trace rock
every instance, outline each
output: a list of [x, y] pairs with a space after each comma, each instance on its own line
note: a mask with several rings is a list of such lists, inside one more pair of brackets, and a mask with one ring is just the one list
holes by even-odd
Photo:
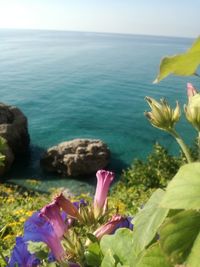
[[56, 172], [65, 176], [75, 176], [86, 175], [94, 173], [98, 170], [104, 168], [108, 165], [110, 156], [110, 152], [106, 144], [100, 140], [88, 139], [73, 139], [75, 140], [60, 143], [58, 145], [48, 149], [43, 156], [41, 160], [41, 164], [46, 171], [51, 172]]
[[24, 114], [20, 111], [20, 109], [14, 106], [11, 106], [0, 103], [0, 136], [1, 136], [6, 139], [8, 144], [15, 156], [18, 155], [25, 154], [28, 150], [30, 140], [28, 132], [28, 126], [27, 119]]

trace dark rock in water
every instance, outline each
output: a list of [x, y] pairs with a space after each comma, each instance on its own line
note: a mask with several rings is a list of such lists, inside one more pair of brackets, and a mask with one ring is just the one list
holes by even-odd
[[88, 139], [73, 139], [75, 140], [60, 143], [58, 145], [48, 149], [43, 156], [41, 160], [41, 164], [46, 171], [51, 172], [56, 172], [65, 176], [75, 176], [86, 175], [94, 173], [98, 170], [104, 168], [108, 165], [110, 157], [110, 151], [106, 144], [100, 140]]
[[14, 106], [11, 106], [0, 103], [0, 136], [1, 136], [6, 139], [8, 145], [11, 149], [15, 156], [25, 154], [28, 150], [30, 140], [28, 132], [28, 125], [26, 116], [20, 111], [20, 109]]

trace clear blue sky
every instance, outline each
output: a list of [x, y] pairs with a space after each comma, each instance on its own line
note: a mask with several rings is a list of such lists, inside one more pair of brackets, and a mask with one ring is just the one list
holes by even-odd
[[200, 0], [0, 0], [0, 28], [52, 29], [61, 30], [103, 32], [123, 33], [146, 34], [157, 35], [176, 36], [197, 37], [200, 33]]

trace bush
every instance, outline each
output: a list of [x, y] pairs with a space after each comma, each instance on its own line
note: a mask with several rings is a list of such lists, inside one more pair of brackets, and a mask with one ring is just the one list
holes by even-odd
[[118, 205], [120, 209], [123, 209], [123, 212], [127, 214], [135, 214], [138, 210], [148, 199], [153, 192], [158, 188], [164, 188], [167, 184], [177, 172], [180, 166], [184, 164], [185, 158], [181, 153], [179, 156], [175, 156], [169, 155], [168, 151], [158, 143], [154, 145], [152, 153], [147, 157], [146, 161], [139, 160], [135, 160], [132, 165], [128, 169], [124, 170], [121, 179], [118, 183], [113, 186], [111, 193], [111, 203]]

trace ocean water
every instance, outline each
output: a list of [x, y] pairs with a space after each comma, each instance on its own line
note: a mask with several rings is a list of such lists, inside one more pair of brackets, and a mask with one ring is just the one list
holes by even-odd
[[[0, 101], [9, 104], [18, 106], [25, 113], [28, 118], [31, 141], [31, 157], [18, 163], [6, 177], [9, 181], [29, 186], [29, 179], [42, 180], [37, 189], [46, 190], [50, 187], [67, 187], [75, 192], [92, 190], [95, 180], [95, 176], [87, 180], [81, 179], [64, 179], [57, 176], [43, 173], [39, 166], [39, 158], [44, 149], [64, 141], [76, 138], [99, 138], [106, 142], [111, 149], [112, 157], [109, 168], [118, 174], [132, 162], [134, 158], [145, 158], [152, 149], [153, 144], [157, 141], [166, 146], [173, 153], [179, 153], [175, 141], [165, 133], [150, 126], [143, 113], [148, 107], [144, 100], [146, 95], [158, 98], [166, 97], [173, 106], [178, 98], [182, 106], [186, 101], [186, 85], [188, 81], [192, 82], [198, 87], [199, 81], [192, 77], [183, 78], [179, 77], [170, 77], [156, 85], [151, 84], [157, 75], [160, 59], [165, 55], [170, 55], [183, 52], [191, 45], [193, 39], [130, 35], [72, 32], [16, 30], [0, 30]], [[195, 135], [194, 131], [183, 119], [177, 127], [188, 143]]]

